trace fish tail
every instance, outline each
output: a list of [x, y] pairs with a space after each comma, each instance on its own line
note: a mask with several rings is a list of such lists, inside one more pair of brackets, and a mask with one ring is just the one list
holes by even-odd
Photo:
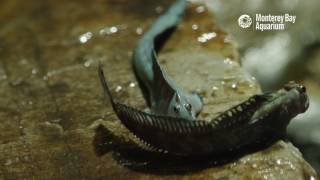
[[153, 40], [158, 36], [168, 30], [173, 28], [177, 26], [182, 19], [187, 3], [187, 1], [185, 0], [177, 0], [175, 3], [170, 6], [168, 10], [155, 21], [151, 27], [145, 34], [144, 36], [149, 39], [152, 40]]

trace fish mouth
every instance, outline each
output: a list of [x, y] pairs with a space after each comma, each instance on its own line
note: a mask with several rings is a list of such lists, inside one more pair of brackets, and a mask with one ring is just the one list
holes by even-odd
[[285, 85], [283, 89], [287, 92], [294, 90], [299, 94], [299, 112], [304, 113], [309, 107], [309, 99], [306, 93], [306, 87], [293, 81], [290, 81]]

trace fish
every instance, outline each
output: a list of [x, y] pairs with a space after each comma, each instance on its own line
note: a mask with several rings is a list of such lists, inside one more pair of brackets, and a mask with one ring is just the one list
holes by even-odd
[[173, 31], [181, 20], [187, 4], [186, 0], [178, 0], [163, 14], [152, 24], [150, 28], [139, 41], [136, 48], [134, 49], [133, 58], [133, 68], [138, 81], [151, 112], [153, 114], [176, 117], [180, 117], [186, 120], [195, 120], [201, 110], [203, 105], [202, 98], [197, 93], [193, 92], [190, 93], [186, 91], [181, 87], [170, 77], [168, 75], [158, 62], [157, 53], [166, 39]]
[[279, 139], [286, 135], [286, 128], [292, 118], [301, 113], [305, 112], [309, 106], [309, 100], [304, 86], [293, 82], [287, 83], [284, 87], [277, 91], [270, 93], [266, 93], [254, 95], [243, 102], [223, 112], [210, 121], [200, 120], [186, 120], [180, 117], [165, 116], [147, 113], [116, 101], [113, 98], [104, 75], [101, 63], [98, 70], [100, 81], [102, 85], [105, 97], [108, 97], [117, 116], [125, 127], [135, 136], [146, 150], [162, 153], [168, 153], [179, 156], [194, 156], [212, 154], [217, 155], [247, 146], [262, 141]]
[[98, 67], [98, 74], [105, 97], [110, 101], [113, 109], [121, 122], [138, 140], [142, 148], [149, 151], [164, 153], [168, 153], [179, 156], [196, 156], [210, 154], [218, 155], [227, 152], [235, 150], [249, 145], [268, 140], [276, 140], [285, 136], [286, 132], [286, 128], [292, 118], [301, 113], [303, 113], [309, 108], [309, 100], [304, 86], [292, 81], [286, 84], [282, 88], [277, 91], [253, 95], [243, 102], [228, 109], [209, 121], [197, 119], [197, 114], [201, 111], [203, 104], [200, 96], [194, 93], [189, 93], [185, 91], [174, 82], [160, 65], [157, 58], [157, 53], [167, 38], [173, 31], [181, 20], [187, 3], [185, 0], [177, 0], [174, 4], [170, 6], [166, 12], [159, 17], [147, 32], [143, 35], [133, 53], [133, 69], [147, 103], [150, 108], [150, 112], [143, 111], [119, 102], [113, 98], [104, 74], [101, 62]]

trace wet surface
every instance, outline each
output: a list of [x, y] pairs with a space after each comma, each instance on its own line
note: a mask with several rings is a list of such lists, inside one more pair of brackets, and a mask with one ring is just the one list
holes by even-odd
[[[185, 177], [205, 179], [210, 178], [247, 177], [286, 177], [290, 172], [293, 178], [298, 176], [315, 177], [315, 173], [292, 145], [280, 141], [267, 149], [220, 166], [214, 165], [191, 167], [197, 170], [184, 170], [182, 174], [174, 171], [180, 168], [172, 165], [170, 175], [165, 170], [155, 173], [137, 171], [133, 168], [126, 168], [131, 164], [144, 166], [144, 162], [136, 162], [123, 155], [118, 156], [115, 150], [123, 147], [131, 149], [134, 153], [137, 148], [130, 139], [128, 131], [122, 127], [108, 103], [104, 105], [97, 73], [97, 65], [99, 61], [103, 63], [105, 72], [115, 98], [122, 102], [141, 109], [145, 108], [145, 103], [131, 68], [131, 54], [136, 42], [144, 31], [170, 2], [159, 3], [155, 1], [138, 0], [128, 1], [103, 0], [87, 1], [46, 1], [34, 0], [24, 4], [17, 0], [2, 2], [0, 9], [0, 124], [0, 177], [4, 179], [12, 179], [41, 177], [50, 179], [111, 178], [128, 178], [141, 179], [166, 177], [171, 178]], [[219, 28], [208, 14], [206, 8], [201, 5], [194, 5], [188, 9], [185, 19], [159, 54], [161, 63], [172, 77], [183, 87], [190, 91], [197, 91], [204, 96], [205, 108], [199, 117], [209, 121], [219, 113], [260, 91], [256, 80], [241, 68], [236, 50], [229, 36]], [[112, 144], [117, 137], [124, 144], [105, 149], [96, 149], [100, 142]], [[108, 131], [98, 131], [101, 123]], [[148, 152], [139, 150], [143, 155]], [[149, 161], [156, 158], [151, 155]], [[157, 156], [156, 160], [163, 158]]]
[[[298, 81], [306, 86], [311, 102], [310, 107], [308, 111], [291, 122], [288, 128], [288, 132], [291, 138], [303, 153], [306, 158], [315, 168], [320, 173], [320, 138], [319, 133], [320, 123], [318, 110], [320, 102], [319, 86], [320, 68], [319, 60], [320, 44], [320, 20], [319, 16], [314, 16], [320, 5], [320, 1], [314, 0], [305, 1], [301, 0], [288, 1], [286, 0], [280, 2], [275, 0], [268, 1], [264, 0], [252, 2], [252, 0], [238, 1], [231, 1], [225, 4], [222, 0], [214, 1], [205, 1], [208, 5], [216, 14], [217, 19], [222, 27], [234, 37], [237, 42], [242, 55], [243, 66], [256, 77], [263, 89], [268, 90], [274, 90], [279, 88], [286, 82], [293, 80]], [[295, 24], [288, 25], [284, 31], [269, 31], [261, 32], [250, 29], [245, 30], [240, 28], [237, 23], [237, 18], [244, 13], [253, 17], [257, 13], [281, 14], [288, 13], [298, 16]]]

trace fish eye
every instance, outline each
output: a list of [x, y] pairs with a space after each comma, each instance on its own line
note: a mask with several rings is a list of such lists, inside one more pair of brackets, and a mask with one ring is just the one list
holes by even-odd
[[180, 106], [174, 106], [174, 108], [173, 109], [176, 114], [178, 114], [180, 111]]
[[191, 111], [192, 107], [193, 106], [189, 103], [188, 103], [184, 105], [187, 110], [190, 111]]
[[300, 89], [304, 94], [306, 91], [306, 90], [305, 86], [301, 85], [300, 88]]

